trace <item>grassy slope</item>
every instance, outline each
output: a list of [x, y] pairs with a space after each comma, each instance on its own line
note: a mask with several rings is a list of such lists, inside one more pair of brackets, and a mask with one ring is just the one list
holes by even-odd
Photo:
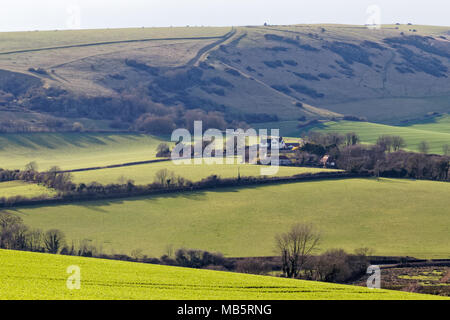
[[91, 43], [98, 43], [114, 41], [123, 41], [141, 39], [168, 38], [197, 37], [209, 37], [222, 36], [231, 30], [229, 27], [210, 27], [206, 28], [200, 27], [180, 27], [178, 28], [135, 28], [113, 29], [77, 30], [44, 31], [34, 32], [6, 32], [0, 33], [0, 52], [5, 52], [19, 50], [35, 49], [53, 47]]
[[[170, 300], [185, 299], [234, 299], [238, 300], [253, 299], [398, 299], [443, 299], [441, 297], [383, 290], [372, 290], [360, 287], [268, 277], [222, 272], [114, 261], [24, 252], [0, 250], [0, 299], [159, 299]], [[68, 276], [66, 270], [69, 265], [78, 265], [81, 270], [81, 290], [67, 290], [66, 283]]]
[[[94, 181], [105, 184], [112, 183], [117, 183], [123, 176], [126, 180], [130, 179], [134, 180], [135, 184], [144, 184], [153, 183], [156, 172], [162, 169], [167, 169], [183, 177], [192, 181], [198, 181], [211, 175], [215, 174], [221, 177], [226, 178], [238, 177], [238, 171], [243, 176], [259, 176], [263, 167], [249, 164], [232, 164], [228, 165], [212, 164], [194, 165], [196, 164], [183, 164], [179, 161], [173, 162], [165, 162], [125, 167], [73, 173], [74, 182], [79, 183], [83, 182], [85, 183]], [[312, 168], [286, 167], [280, 167], [277, 176], [289, 176], [302, 173], [311, 173], [327, 171], [335, 171], [330, 169]]]
[[[373, 65], [369, 66], [355, 62], [350, 64], [355, 76], [346, 76], [336, 62], [344, 58], [323, 47], [334, 41], [338, 41], [358, 45], [366, 39], [383, 45], [383, 39], [389, 37], [399, 37], [402, 31], [407, 36], [433, 36], [444, 44], [437, 36], [447, 34], [449, 27], [412, 26], [382, 26], [382, 30], [370, 30], [362, 26], [334, 25], [294, 25], [290, 26], [238, 27], [236, 36], [227, 43], [225, 50], [215, 50], [208, 60], [215, 70], [204, 70], [204, 81], [214, 77], [220, 77], [232, 83], [235, 88], [226, 88], [224, 95], [208, 94], [195, 85], [190, 92], [194, 97], [207, 99], [229, 107], [236, 112], [277, 114], [283, 120], [294, 119], [305, 115], [309, 117], [331, 111], [343, 114], [365, 115], [372, 121], [391, 123], [422, 116], [431, 111], [444, 112], [449, 111], [448, 81], [418, 71], [413, 74], [401, 74], [395, 68], [399, 62], [405, 64], [397, 51], [392, 48], [383, 51], [366, 48]], [[69, 91], [108, 96], [114, 93], [117, 88], [128, 88], [148, 84], [157, 80], [147, 74], [143, 76], [123, 64], [124, 59], [134, 59], [158, 67], [185, 65], [200, 50], [214, 40], [189, 40], [124, 43], [4, 55], [0, 55], [0, 69], [8, 70], [30, 74], [27, 69], [41, 67], [50, 71], [50, 76], [32, 75], [42, 78], [47, 85], [62, 86]], [[229, 32], [229, 28], [134, 28], [126, 29], [0, 33], [0, 52], [22, 49], [27, 49], [108, 41], [126, 41], [134, 39], [188, 37], [221, 36]], [[273, 84], [290, 86], [294, 84], [306, 86], [326, 95], [322, 98], [314, 98], [309, 95], [292, 92], [287, 95], [272, 88]], [[319, 48], [320, 52], [312, 52], [284, 42], [265, 40], [264, 34], [275, 34], [292, 40], [298, 36], [301, 44]], [[292, 104], [298, 101], [328, 110], [310, 113], [311, 109], [300, 109]], [[326, 73], [331, 79], [310, 80], [299, 78], [295, 73], [309, 74], [315, 76]], [[264, 62], [294, 60], [298, 65], [288, 64], [275, 68], [268, 67]], [[128, 78], [122, 83], [111, 79], [110, 75], [118, 73]], [[229, 67], [239, 71], [241, 76], [235, 76], [223, 71]], [[18, 113], [8, 112], [8, 117], [13, 117]], [[280, 51], [269, 50], [277, 47], [283, 47]], [[239, 41], [230, 41], [239, 39], [240, 35], [247, 35]], [[413, 28], [418, 32], [408, 31]]]
[[88, 202], [44, 207], [31, 207], [14, 210], [31, 226], [45, 229], [58, 228], [64, 231], [71, 240], [91, 239], [105, 251], [126, 252], [139, 248], [149, 255], [158, 256], [164, 253], [167, 246], [195, 248], [221, 252], [228, 256], [251, 256], [274, 255], [274, 235], [288, 229], [292, 224], [303, 221], [313, 222], [320, 227], [324, 234], [321, 249], [340, 247], [350, 251], [360, 247], [371, 247], [380, 255], [406, 255], [431, 258], [449, 258], [449, 230], [450, 184], [437, 182], [383, 179], [379, 181], [371, 179], [352, 179], [230, 189], [109, 201]]
[[6, 134], [0, 135], [0, 168], [14, 169], [15, 168], [22, 168], [28, 163], [32, 161], [37, 161], [40, 170], [44, 170], [48, 169], [52, 166], [58, 166], [64, 169], [71, 169], [122, 163], [134, 161], [149, 160], [155, 158], [156, 150], [156, 146], [162, 141], [157, 138], [151, 136], [134, 134], [120, 134], [62, 133], [58, 134], [52, 133], [37, 133], [35, 134]]
[[385, 134], [402, 136], [405, 140], [407, 144], [406, 149], [413, 151], [418, 151], [418, 144], [422, 141], [427, 141], [430, 145], [430, 153], [442, 154], [442, 146], [446, 144], [450, 144], [449, 117], [446, 117], [434, 123], [418, 124], [410, 126], [392, 126], [367, 122], [358, 122], [344, 121], [334, 122], [332, 121], [319, 124], [300, 129], [297, 127], [298, 121], [290, 121], [275, 123], [260, 124], [259, 127], [279, 128], [282, 135], [289, 136], [299, 136], [301, 133], [309, 131], [332, 132], [337, 132], [343, 134], [350, 132], [356, 132], [364, 143], [375, 143], [379, 136]]
[[15, 196], [32, 197], [43, 195], [48, 195], [50, 196], [56, 193], [54, 191], [42, 186], [35, 184], [28, 183], [20, 181], [12, 181], [8, 182], [0, 182], [0, 197], [4, 197], [7, 198]]
[[450, 134], [433, 131], [427, 131], [425, 126], [423, 129], [406, 127], [397, 127], [365, 122], [356, 122], [342, 121], [340, 122], [329, 122], [312, 128], [312, 130], [318, 129], [325, 132], [337, 132], [345, 134], [345, 133], [354, 131], [359, 135], [363, 142], [371, 143], [375, 143], [379, 136], [385, 134], [402, 136], [405, 140], [407, 145], [406, 149], [414, 151], [418, 151], [418, 146], [421, 141], [427, 141], [430, 145], [430, 153], [442, 153], [442, 146], [445, 144], [450, 144]]
[[448, 114], [446, 115], [435, 118], [430, 119], [430, 121], [416, 122], [418, 123], [411, 124], [408, 128], [437, 132], [450, 134], [450, 115]]

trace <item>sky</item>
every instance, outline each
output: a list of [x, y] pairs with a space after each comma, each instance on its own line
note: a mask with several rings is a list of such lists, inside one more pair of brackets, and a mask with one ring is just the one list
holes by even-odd
[[0, 31], [15, 31], [38, 30], [143, 27], [184, 26], [228, 26], [274, 24], [305, 24], [318, 23], [363, 24], [375, 22], [384, 24], [397, 23], [408, 23], [432, 25], [450, 26], [450, 1], [445, 0], [303, 0], [111, 0], [0, 0]]

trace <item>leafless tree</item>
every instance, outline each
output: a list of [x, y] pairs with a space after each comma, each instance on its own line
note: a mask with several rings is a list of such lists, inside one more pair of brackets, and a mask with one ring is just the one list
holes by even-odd
[[300, 223], [293, 226], [289, 232], [277, 235], [276, 238], [276, 246], [277, 250], [281, 256], [282, 264], [282, 269], [285, 276], [289, 278], [297, 278], [302, 270], [305, 264], [311, 258], [312, 254], [317, 247], [321, 238], [320, 234], [312, 224]]
[[427, 141], [424, 141], [420, 142], [418, 147], [420, 152], [424, 154], [425, 154], [429, 153], [430, 147], [429, 143]]
[[346, 144], [347, 146], [356, 145], [360, 140], [359, 136], [354, 132], [350, 132], [345, 135]]
[[55, 254], [64, 246], [65, 242], [65, 237], [63, 232], [59, 230], [55, 229], [51, 229], [46, 232], [44, 236], [44, 242], [45, 246], [48, 251], [49, 252]]
[[392, 139], [392, 146], [395, 152], [401, 149], [402, 148], [406, 147], [406, 144], [403, 138], [399, 136], [393, 136]]
[[25, 171], [33, 171], [33, 172], [38, 170], [38, 166], [36, 162], [34, 161], [31, 162], [25, 165]]
[[164, 168], [160, 170], [155, 173], [155, 182], [156, 182], [163, 186], [170, 186], [170, 185], [175, 183], [176, 178], [174, 172], [168, 170]]
[[445, 144], [442, 148], [443, 150], [443, 154], [446, 156], [450, 156], [450, 146], [449, 144]]

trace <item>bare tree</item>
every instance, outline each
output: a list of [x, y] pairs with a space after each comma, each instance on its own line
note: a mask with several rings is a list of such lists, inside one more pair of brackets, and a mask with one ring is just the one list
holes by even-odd
[[354, 132], [350, 132], [345, 135], [346, 144], [347, 146], [356, 145], [360, 140], [359, 136]]
[[421, 142], [420, 142], [418, 147], [420, 152], [425, 154], [429, 153], [430, 147], [429, 143], [427, 141], [423, 141]]
[[34, 172], [38, 170], [38, 166], [36, 162], [34, 161], [31, 162], [25, 165], [25, 171], [32, 171]]
[[282, 261], [282, 269], [285, 276], [289, 278], [297, 278], [305, 265], [311, 257], [314, 251], [318, 245], [321, 237], [319, 233], [312, 224], [299, 223], [293, 226], [289, 232], [275, 236], [277, 251], [280, 253]]
[[44, 242], [45, 246], [48, 251], [49, 252], [55, 254], [64, 246], [65, 242], [65, 237], [63, 232], [59, 230], [55, 229], [51, 229], [46, 232], [44, 236]]
[[394, 151], [397, 151], [401, 149], [402, 148], [406, 147], [406, 144], [403, 138], [399, 136], [393, 136], [392, 139], [392, 146]]
[[444, 156], [445, 155], [446, 156], [450, 156], [450, 146], [449, 144], [445, 144], [442, 148]]
[[391, 152], [391, 150], [393, 146], [393, 139], [391, 136], [385, 135], [381, 135], [377, 140], [376, 144], [383, 150], [389, 152]]

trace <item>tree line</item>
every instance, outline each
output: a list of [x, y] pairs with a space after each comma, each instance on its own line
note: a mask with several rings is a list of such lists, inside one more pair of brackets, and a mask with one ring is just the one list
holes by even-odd
[[335, 164], [336, 168], [345, 170], [349, 172], [362, 173], [368, 173], [374, 176], [402, 178], [427, 179], [429, 180], [450, 181], [450, 161], [449, 146], [444, 144], [443, 151], [444, 155], [428, 154], [429, 150], [429, 144], [425, 141], [419, 144], [420, 153], [404, 151], [406, 144], [402, 137], [396, 136], [383, 135], [379, 137], [375, 145], [370, 145], [360, 144], [360, 139], [356, 133], [347, 133], [345, 136], [337, 133], [324, 133], [312, 132], [305, 138], [306, 142], [296, 153], [296, 159], [297, 163], [305, 165], [311, 164], [316, 165], [320, 165], [320, 159], [325, 155], [329, 155]]

